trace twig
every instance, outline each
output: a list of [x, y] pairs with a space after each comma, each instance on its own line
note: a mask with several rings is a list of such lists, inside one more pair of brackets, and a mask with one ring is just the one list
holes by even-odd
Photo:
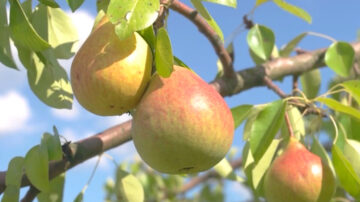
[[[286, 76], [296, 74], [300, 75], [305, 72], [309, 71], [316, 68], [325, 67], [324, 59], [325, 53], [327, 49], [324, 48], [313, 51], [310, 51], [302, 54], [291, 57], [274, 59], [259, 66], [253, 67], [248, 68], [237, 72], [237, 78], [236, 82], [227, 79], [222, 77], [219, 77], [212, 81], [213, 87], [223, 96], [230, 96], [251, 88], [264, 85], [263, 80], [265, 76], [272, 80], [277, 80]], [[351, 44], [355, 51], [355, 56], [359, 61], [360, 57], [360, 42]]]
[[295, 95], [298, 89], [298, 77], [300, 76], [296, 75], [293, 75], [292, 82], [292, 86], [293, 92], [292, 90], [293, 93], [291, 94]]
[[274, 82], [273, 84], [273, 81], [266, 76], [265, 76], [263, 80], [265, 85], [270, 89], [272, 90], [282, 98], [286, 98], [287, 97], [286, 93], [279, 88]]
[[217, 34], [205, 20], [199, 15], [197, 11], [189, 7], [178, 0], [173, 0], [170, 6], [171, 9], [179, 13], [187, 18], [191, 21], [198, 27], [199, 31], [205, 35], [208, 39], [212, 45], [222, 64], [224, 69], [224, 77], [229, 78], [230, 78], [234, 77], [235, 73], [233, 66], [233, 62], [223, 43], [220, 39], [220, 38]]
[[[102, 132], [79, 141], [71, 144], [70, 148], [72, 151], [72, 156], [71, 160], [66, 157], [59, 161], [51, 162], [49, 165], [49, 178], [52, 179], [55, 177], [77, 165], [91, 158], [104, 152], [105, 151], [130, 141], [131, 139], [130, 131], [132, 123], [130, 120], [126, 122], [110, 128]], [[4, 172], [0, 172], [0, 194], [4, 191], [6, 187], [5, 182], [6, 171]], [[28, 186], [30, 185], [30, 182], [26, 176], [27, 175], [23, 175], [21, 185], [21, 187]]]
[[37, 190], [34, 186], [30, 186], [29, 190], [28, 191], [21, 201], [22, 202], [30, 202], [34, 200], [38, 193], [40, 193], [38, 189]]
[[285, 112], [285, 119], [288, 130], [290, 137], [294, 137], [293, 129], [291, 123], [291, 121], [290, 120], [287, 112]]

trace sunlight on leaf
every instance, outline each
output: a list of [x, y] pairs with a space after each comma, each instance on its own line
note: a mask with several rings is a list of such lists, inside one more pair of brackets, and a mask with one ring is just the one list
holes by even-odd
[[31, 50], [35, 51], [39, 51], [44, 50], [50, 47], [50, 43], [49, 45], [45, 40], [40, 37], [38, 33], [34, 30], [33, 26], [30, 24], [29, 20], [21, 6], [18, 0], [10, 0], [10, 28], [12, 39], [15, 43], [15, 44], [19, 44]]
[[107, 9], [107, 14], [110, 20], [115, 26], [115, 31], [120, 40], [125, 39], [130, 36], [133, 32], [144, 29], [149, 26], [152, 25], [158, 16], [158, 13], [160, 5], [158, 0], [137, 0], [125, 1], [111, 0]]
[[332, 150], [333, 164], [338, 178], [343, 188], [353, 196], [358, 198], [356, 199], [360, 199], [360, 177], [355, 173], [354, 169], [349, 162], [345, 157], [339, 148], [335, 145], [333, 145]]
[[268, 28], [262, 25], [256, 25], [250, 29], [247, 36], [247, 42], [251, 50], [260, 58], [264, 60], [266, 60], [270, 59], [275, 43], [275, 38], [274, 34], [271, 29]]
[[256, 161], [260, 160], [262, 156], [266, 151], [270, 145], [274, 138], [276, 134], [279, 130], [283, 122], [286, 104], [282, 99], [277, 101], [273, 102], [265, 107], [258, 115], [255, 120], [251, 128], [250, 145], [250, 149], [255, 160]]
[[222, 5], [223, 5], [231, 7], [236, 8], [237, 4], [237, 0], [202, 0], [205, 1], [215, 3]]
[[202, 0], [191, 0], [191, 2], [196, 9], [200, 14], [214, 30], [217, 34], [222, 42], [224, 42], [224, 39], [222, 31], [205, 7], [203, 5], [201, 1]]
[[324, 58], [326, 65], [330, 68], [337, 74], [341, 76], [345, 77], [349, 76], [353, 63], [355, 54], [353, 47], [348, 43], [346, 42], [335, 42], [328, 48], [325, 55], [325, 60]]
[[160, 76], [165, 78], [170, 76], [173, 69], [173, 58], [171, 44], [168, 34], [165, 28], [160, 28], [158, 31], [156, 39], [155, 63], [155, 64], [157, 72]]
[[144, 191], [142, 186], [140, 182], [136, 177], [129, 173], [119, 168], [117, 171], [116, 177], [116, 181], [115, 186], [117, 198], [119, 201], [134, 202], [140, 202], [144, 201]]
[[331, 98], [320, 97], [315, 100], [323, 103], [333, 110], [341, 112], [349, 115], [360, 120], [360, 111], [352, 107], [348, 106], [345, 105]]
[[6, 2], [8, 0], [0, 0], [0, 62], [7, 66], [11, 68], [17, 69], [17, 67], [13, 59], [10, 46], [10, 32], [7, 21], [7, 17]]
[[282, 9], [304, 20], [308, 23], [310, 24], [312, 23], [312, 19], [310, 15], [304, 10], [303, 9], [288, 3], [283, 0], [273, 0], [276, 5], [278, 6]]

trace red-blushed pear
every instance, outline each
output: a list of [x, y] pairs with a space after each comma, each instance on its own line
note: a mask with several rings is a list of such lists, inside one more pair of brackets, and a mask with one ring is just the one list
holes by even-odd
[[332, 172], [329, 166], [321, 160], [321, 158], [307, 150], [303, 145], [294, 138], [290, 138], [289, 142], [281, 155], [277, 157], [269, 168], [266, 174], [264, 183], [265, 195], [268, 202], [329, 202], [335, 191], [336, 182]]
[[234, 121], [231, 112], [223, 98], [219, 95], [217, 91], [193, 72], [185, 68], [174, 66], [174, 70], [169, 78], [163, 78], [155, 74], [151, 80], [149, 86], [135, 111], [132, 126], [131, 134], [136, 148], [142, 159], [151, 167], [160, 172], [172, 174], [191, 173], [203, 171], [212, 167], [221, 160], [225, 156], [232, 144], [234, 129]]
[[132, 109], [136, 106], [144, 92], [147, 85], [151, 78], [152, 58], [152, 54], [148, 45], [142, 37], [136, 32], [126, 39], [120, 41], [115, 32], [114, 26], [105, 16], [95, 27], [74, 58], [71, 69], [71, 82], [75, 97], [84, 108], [93, 113], [104, 116], [119, 115]]

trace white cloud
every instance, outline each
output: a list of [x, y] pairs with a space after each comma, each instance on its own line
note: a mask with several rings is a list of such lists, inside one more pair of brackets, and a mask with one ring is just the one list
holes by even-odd
[[0, 133], [7, 132], [11, 132], [23, 130], [25, 128], [28, 121], [31, 115], [30, 107], [29, 106], [28, 102], [25, 97], [24, 97], [14, 90], [11, 90], [4, 94], [0, 95]]
[[64, 137], [67, 141], [69, 141], [73, 142], [79, 139], [76, 134], [74, 130], [70, 128], [65, 128], [64, 130], [60, 131], [59, 130], [60, 135]]
[[87, 11], [83, 10], [77, 10], [76, 12], [72, 13], [73, 12], [68, 12], [68, 14], [78, 31], [80, 44], [82, 44], [88, 36], [90, 34], [94, 21], [95, 17], [88, 13]]
[[236, 195], [241, 195], [242, 200], [247, 201], [247, 200], [251, 200], [252, 199], [252, 195], [248, 188], [241, 184], [242, 183], [236, 182], [229, 181], [229, 186], [230, 184], [229, 191], [238, 194]]
[[65, 120], [74, 120], [79, 117], [79, 107], [80, 107], [78, 103], [74, 101], [73, 104], [72, 108], [71, 110], [67, 109], [57, 109], [51, 108], [51, 111], [52, 115], [58, 118]]
[[125, 113], [119, 116], [105, 117], [104, 118], [104, 122], [105, 126], [109, 127], [117, 125], [125, 122], [132, 119], [132, 116], [127, 113]]

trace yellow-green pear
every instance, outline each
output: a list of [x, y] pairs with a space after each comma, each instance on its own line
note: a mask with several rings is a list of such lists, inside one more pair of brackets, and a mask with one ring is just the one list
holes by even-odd
[[136, 32], [124, 40], [120, 40], [115, 33], [115, 27], [106, 16], [96, 25], [93, 31], [76, 54], [71, 67], [71, 82], [75, 97], [83, 107], [94, 114], [106, 116], [115, 115], [119, 115], [132, 109], [136, 106], [144, 92], [147, 85], [151, 77], [152, 59], [152, 53], [146, 41]]

